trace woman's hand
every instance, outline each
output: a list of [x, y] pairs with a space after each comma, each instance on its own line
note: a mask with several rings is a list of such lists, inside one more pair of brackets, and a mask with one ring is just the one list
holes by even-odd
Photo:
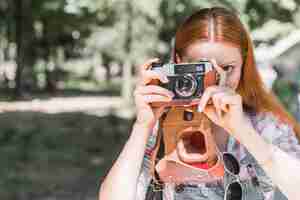
[[[205, 90], [198, 105], [198, 111], [201, 112], [203, 111], [211, 121], [223, 128], [237, 139], [240, 140], [239, 134], [240, 132], [239, 127], [245, 127], [246, 123], [248, 126], [248, 120], [244, 114], [242, 104], [242, 97], [234, 91], [236, 90], [226, 86], [226, 72], [219, 66], [217, 64], [213, 59], [212, 62], [214, 66], [220, 76], [219, 85], [217, 86], [211, 86], [205, 89]], [[212, 102], [212, 105], [209, 105], [208, 102], [211, 98]]]
[[164, 111], [165, 106], [156, 107], [152, 107], [150, 104], [154, 102], [167, 102], [171, 101], [174, 95], [172, 92], [162, 87], [155, 85], [148, 85], [153, 79], [157, 79], [164, 83], [168, 82], [167, 77], [162, 73], [157, 72], [149, 70], [149, 69], [154, 62], [160, 61], [156, 58], [148, 61], [144, 64], [140, 66], [138, 80], [136, 88], [134, 92], [135, 103], [137, 110], [137, 119], [136, 123], [138, 123], [150, 128], [154, 126], [156, 121], [160, 118]]

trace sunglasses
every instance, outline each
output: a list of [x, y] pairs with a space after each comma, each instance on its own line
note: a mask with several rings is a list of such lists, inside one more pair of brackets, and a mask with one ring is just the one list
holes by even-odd
[[[226, 152], [223, 152], [223, 157], [222, 155], [223, 160], [225, 173], [224, 175], [224, 179], [225, 191], [224, 200], [241, 200], [245, 197], [243, 197], [244, 191], [244, 187], [240, 179], [239, 175], [240, 171], [240, 167], [239, 163], [235, 157], [230, 153]], [[229, 183], [228, 185], [226, 184]]]
[[224, 174], [224, 183], [225, 189], [224, 200], [239, 200], [248, 199], [249, 197], [248, 195], [246, 198], [246, 190], [252, 194], [251, 199], [264, 199], [263, 192], [261, 189], [260, 184], [258, 180], [256, 171], [254, 167], [251, 163], [247, 164], [246, 169], [247, 167], [247, 172], [250, 176], [250, 180], [254, 188], [250, 187], [250, 188], [245, 185], [248, 185], [244, 182], [242, 182], [239, 175], [240, 171], [240, 166], [238, 161], [234, 156], [234, 155], [228, 152], [223, 152], [222, 154], [222, 158], [223, 160], [225, 173]]

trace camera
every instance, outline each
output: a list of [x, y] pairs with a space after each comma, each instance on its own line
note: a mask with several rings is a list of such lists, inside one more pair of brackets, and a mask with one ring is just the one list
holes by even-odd
[[205, 89], [209, 86], [217, 84], [217, 75], [216, 71], [213, 67], [212, 63], [206, 60], [202, 60], [195, 63], [179, 63], [181, 64], [169, 63], [164, 64], [162, 63], [153, 63], [150, 70], [159, 71], [166, 75], [169, 80], [169, 83], [159, 83], [160, 86], [172, 91], [175, 95], [173, 100], [191, 100], [196, 99], [201, 97]]

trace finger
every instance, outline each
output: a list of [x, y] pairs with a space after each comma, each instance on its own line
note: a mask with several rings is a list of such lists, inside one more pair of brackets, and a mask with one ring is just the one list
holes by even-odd
[[147, 86], [142, 86], [137, 89], [137, 93], [144, 95], [147, 94], [156, 94], [163, 95], [167, 97], [173, 98], [174, 97], [174, 93], [171, 91], [162, 87], [155, 85], [149, 85]]
[[202, 96], [201, 97], [200, 101], [198, 105], [198, 112], [202, 112], [207, 104], [208, 101], [211, 97], [213, 93], [218, 91], [218, 88], [215, 86], [211, 86], [207, 88], [206, 88]]
[[158, 71], [146, 70], [142, 72], [141, 76], [142, 80], [142, 84], [145, 85], [152, 81], [150, 80], [157, 79], [163, 83], [167, 83], [168, 81], [168, 79], [166, 75], [161, 72]]
[[150, 68], [152, 64], [159, 61], [159, 58], [154, 58], [152, 59], [151, 59], [147, 61], [143, 64], [138, 67], [138, 82], [136, 83], [140, 84], [144, 84], [143, 81], [142, 75], [144, 72], [145, 71]]
[[222, 98], [222, 103], [225, 104], [230, 105], [228, 106], [242, 105], [242, 101], [241, 96], [237, 95], [227, 95]]
[[159, 61], [159, 58], [154, 58], [152, 59], [151, 59], [147, 61], [143, 64], [141, 65], [140, 70], [143, 71], [141, 70], [145, 70], [149, 69], [152, 64]]
[[148, 103], [157, 102], [168, 102], [172, 100], [171, 98], [164, 96], [160, 95], [156, 95], [155, 94], [151, 95], [143, 95], [142, 97], [144, 101]]
[[208, 105], [205, 109], [204, 111], [203, 109], [203, 113], [205, 113], [208, 118], [215, 123], [216, 123], [217, 125], [220, 120], [220, 118], [219, 120], [217, 114], [213, 105]]
[[156, 118], [158, 118], [162, 115], [163, 111], [164, 113], [167, 107], [166, 105], [163, 105], [161, 106], [156, 109], [154, 109], [154, 111]]
[[225, 102], [224, 104], [223, 98], [228, 95], [226, 92], [221, 92], [219, 93], [218, 93], [214, 95], [217, 100], [218, 103], [221, 111], [228, 112], [227, 104]]
[[228, 112], [229, 111], [228, 104], [222, 101], [224, 100], [220, 99], [220, 103], [221, 109], [222, 110], [225, 112]]
[[226, 71], [221, 68], [217, 63], [215, 59], [213, 59], [210, 61], [214, 64], [213, 65], [220, 77], [219, 82], [219, 86], [225, 86], [226, 84], [226, 77], [227, 79], [226, 75], [227, 77]]
[[215, 95], [216, 93], [213, 95], [212, 96], [213, 104], [215, 108], [218, 118], [221, 119], [221, 111], [220, 102], [218, 96]]

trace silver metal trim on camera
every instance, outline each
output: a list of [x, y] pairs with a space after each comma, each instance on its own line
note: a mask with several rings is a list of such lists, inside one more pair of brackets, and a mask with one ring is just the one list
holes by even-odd
[[[196, 80], [191, 74], [187, 74], [185, 75], [181, 78], [176, 80], [175, 84], [175, 88], [174, 88], [177, 94], [178, 94], [183, 97], [189, 97], [193, 95], [196, 91], [197, 89], [197, 85], [198, 85]], [[181, 91], [178, 87], [178, 83], [180, 79], [189, 79], [192, 85], [189, 89], [188, 91]]]
[[204, 84], [204, 79], [205, 75], [213, 70], [213, 65], [210, 61], [203, 60], [193, 63], [178, 63], [180, 64], [172, 63], [164, 63], [166, 64], [159, 63], [153, 64], [151, 70], [153, 70], [162, 73], [168, 77], [170, 83], [162, 83], [163, 87], [172, 90], [175, 94], [174, 99], [191, 99], [194, 97], [198, 97], [203, 94]]
[[155, 71], [157, 71], [161, 72], [167, 76], [173, 76], [175, 75], [174, 64], [170, 63], [166, 63], [168, 64], [165, 64], [161, 67], [152, 69]]
[[175, 74], [175, 65], [179, 66], [182, 65], [195, 65], [204, 64], [205, 74], [213, 70], [213, 64], [207, 61], [199, 61], [201, 62], [193, 63], [178, 63], [180, 64], [172, 63], [167, 63], [162, 66], [163, 67], [155, 68], [152, 70], [157, 71], [164, 73], [167, 76], [174, 76], [178, 74]]

